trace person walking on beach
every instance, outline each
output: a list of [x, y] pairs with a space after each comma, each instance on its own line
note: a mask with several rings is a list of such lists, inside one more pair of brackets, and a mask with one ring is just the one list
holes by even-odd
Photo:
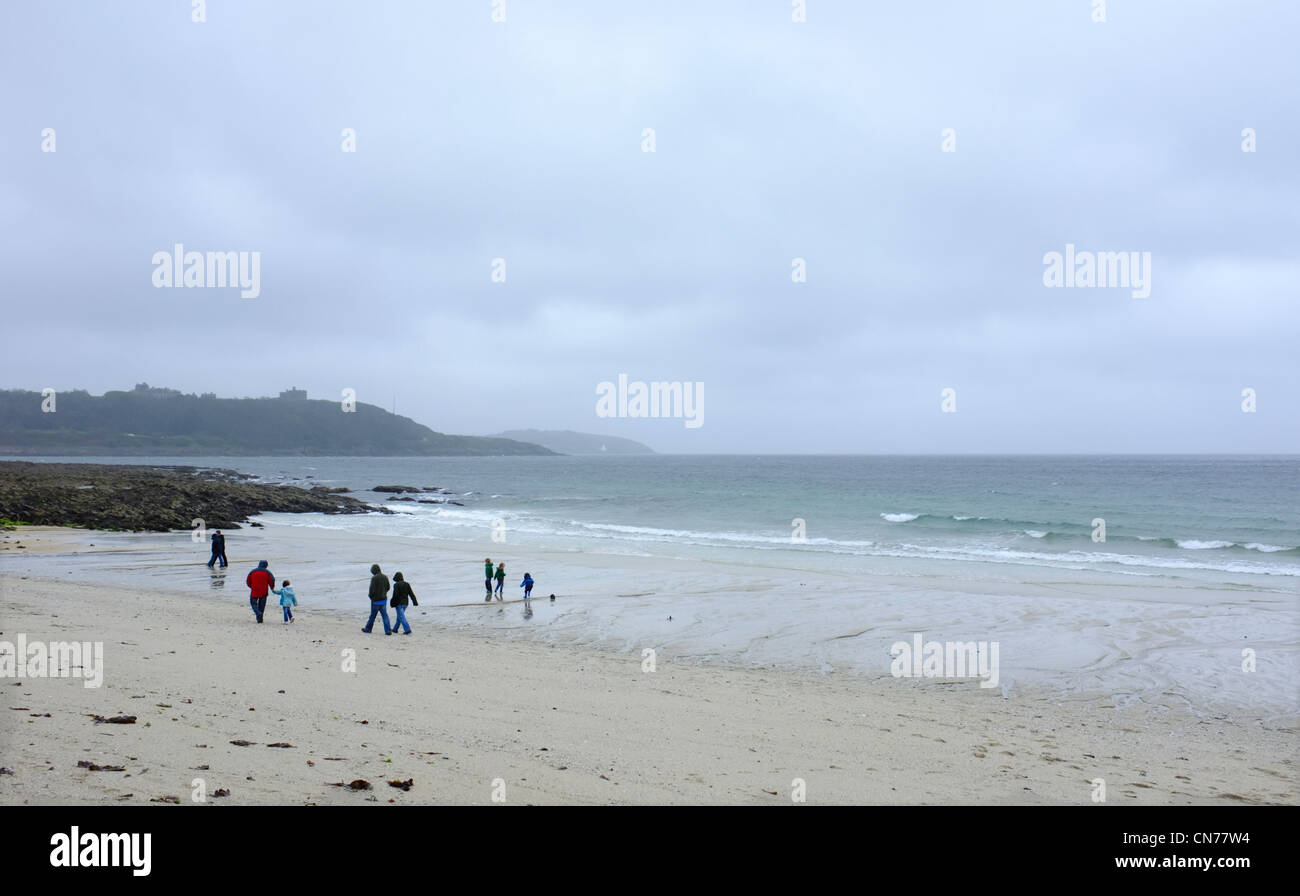
[[225, 540], [223, 535], [220, 530], [216, 530], [211, 538], [211, 557], [207, 565], [210, 569], [219, 559], [220, 563], [220, 567], [224, 569], [228, 564], [225, 552]]
[[272, 588], [272, 592], [280, 597], [280, 604], [283, 610], [284, 624], [292, 623], [294, 619], [291, 608], [297, 605], [296, 597], [288, 579], [285, 579], [282, 584], [282, 588], [278, 590]]
[[495, 572], [496, 586], [496, 593], [498, 601], [503, 601], [503, 593], [505, 577], [506, 577], [503, 561], [497, 567]]
[[524, 588], [524, 599], [527, 600], [531, 598], [531, 591], [534, 585], [534, 581], [531, 576], [531, 574], [526, 572], [523, 580], [520, 584], [520, 587]]
[[403, 629], [404, 634], [411, 635], [411, 629], [405, 615], [408, 602], [418, 607], [418, 601], [409, 583], [405, 581], [401, 572], [395, 572], [393, 579], [393, 587], [391, 605], [395, 610], [396, 616], [393, 629]]
[[274, 586], [275, 580], [268, 568], [268, 561], [262, 559], [259, 563], [257, 568], [250, 572], [246, 578], [246, 583], [250, 590], [250, 604], [258, 624], [262, 623], [267, 600], [268, 593]]
[[371, 568], [372, 577], [369, 588], [369, 596], [371, 603], [371, 612], [367, 623], [361, 630], [366, 633], [371, 633], [376, 616], [382, 616], [386, 636], [392, 634], [392, 629], [387, 611], [387, 601], [390, 584], [388, 577], [383, 574], [379, 565], [374, 563]]
[[493, 566], [490, 558], [485, 558], [485, 593], [486, 591], [485, 601], [489, 601], [492, 599], [493, 581]]

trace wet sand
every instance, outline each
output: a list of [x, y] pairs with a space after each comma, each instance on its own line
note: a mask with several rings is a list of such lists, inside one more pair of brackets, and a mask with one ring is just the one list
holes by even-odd
[[[304, 605], [294, 625], [283, 625], [273, 597], [263, 625], [254, 624], [242, 585], [243, 565], [222, 595], [197, 594], [166, 575], [143, 572], [137, 585], [70, 582], [52, 574], [16, 576], [15, 539], [49, 558], [97, 535], [25, 528], [4, 538], [0, 564], [0, 641], [103, 641], [104, 684], [88, 689], [77, 678], [0, 678], [0, 768], [0, 804], [143, 803], [170, 797], [192, 805], [201, 779], [207, 802], [232, 804], [471, 803], [700, 803], [791, 804], [801, 789], [807, 803], [1092, 804], [1096, 779], [1105, 780], [1106, 804], [1296, 803], [1297, 740], [1290, 724], [1246, 710], [1197, 715], [1176, 706], [1109, 705], [1105, 695], [1062, 701], [1049, 692], [1020, 687], [1008, 697], [969, 681], [907, 680], [687, 662], [659, 653], [650, 672], [640, 650], [557, 645], [512, 637], [498, 629], [440, 625], [436, 602], [411, 612], [413, 635], [361, 634], [363, 612]], [[97, 723], [92, 716], [136, 715], [136, 724]], [[100, 566], [130, 558], [130, 550], [93, 559]], [[330, 786], [359, 779], [375, 786], [367, 791]], [[118, 772], [78, 768], [79, 761], [124, 768]], [[388, 780], [415, 782], [409, 792], [388, 786]]]

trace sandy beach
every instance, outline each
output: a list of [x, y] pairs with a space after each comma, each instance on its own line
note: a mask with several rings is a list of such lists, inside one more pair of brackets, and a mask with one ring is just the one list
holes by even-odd
[[[186, 588], [179, 573], [133, 565], [132, 549], [105, 547], [121, 536], [27, 526], [0, 539], [0, 640], [103, 642], [103, 686], [89, 689], [80, 678], [0, 678], [0, 796], [2, 804], [145, 803], [169, 799], [192, 805], [198, 789], [214, 804], [793, 804], [801, 796], [810, 804], [1094, 804], [1095, 778], [1105, 781], [1107, 804], [1288, 804], [1296, 802], [1297, 743], [1292, 720], [1248, 710], [1194, 714], [1176, 705], [1114, 704], [1101, 694], [1062, 700], [1045, 688], [1019, 687], [1009, 696], [970, 681], [904, 680], [703, 662], [659, 652], [649, 672], [642, 650], [540, 643], [497, 628], [440, 622], [448, 609], [434, 599], [411, 611], [413, 635], [361, 634], [365, 601], [353, 612], [304, 602], [293, 625], [283, 625], [273, 599], [263, 626], [253, 623], [238, 562], [220, 594]], [[139, 585], [74, 580], [111, 567], [132, 572]], [[283, 532], [255, 532], [271, 556]], [[93, 716], [135, 715], [135, 724], [100, 723]], [[315, 537], [340, 551], [346, 540], [325, 533]], [[371, 791], [332, 786], [360, 779], [372, 783]], [[69, 560], [67, 577], [52, 573], [51, 560]], [[123, 771], [91, 771], [79, 762], [122, 767]], [[414, 782], [408, 791], [389, 786], [388, 781]]]

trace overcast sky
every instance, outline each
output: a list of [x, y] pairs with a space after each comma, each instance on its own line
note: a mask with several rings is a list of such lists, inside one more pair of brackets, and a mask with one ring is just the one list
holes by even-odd
[[[1099, 24], [1091, 0], [980, 3], [807, 1], [807, 23], [793, 23], [789, 0], [683, 3], [505, 1], [506, 22], [493, 22], [493, 2], [207, 2], [205, 23], [192, 22], [190, 1], [10, 4], [0, 7], [0, 287], [0, 388], [119, 390], [140, 381], [226, 396], [267, 395], [296, 384], [318, 398], [339, 398], [343, 389], [445, 432], [479, 434], [530, 426], [623, 435], [671, 452], [1300, 452], [1300, 7], [1296, 3], [1110, 0]], [[154, 254], [181, 243], [190, 251], [259, 251], [261, 295], [216, 288], [154, 288]], [[704, 383], [702, 423], [596, 417], [597, 383], [628, 379]], [[1151, 252], [1150, 296], [1122, 288], [1045, 288], [1043, 256], [1072, 244], [1081, 251]], [[792, 259], [806, 259], [807, 282], [792, 282]], [[506, 282], [491, 282], [493, 258], [505, 258]], [[942, 389], [955, 389], [956, 413], [941, 411]], [[1256, 390], [1256, 413], [1242, 412], [1244, 388]], [[1255, 129], [1256, 152], [1242, 152], [1243, 129]], [[356, 152], [343, 152], [343, 128], [354, 128]], [[41, 151], [45, 128], [55, 130], [55, 152]], [[945, 128], [955, 130], [956, 152], [942, 151]]]

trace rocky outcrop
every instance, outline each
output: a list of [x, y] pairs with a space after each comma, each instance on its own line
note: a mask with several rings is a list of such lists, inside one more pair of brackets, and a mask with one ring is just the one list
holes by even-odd
[[374, 507], [321, 486], [310, 488], [252, 482], [253, 477], [231, 470], [173, 466], [168, 467], [20, 462], [0, 462], [0, 517], [36, 525], [57, 525], [130, 531], [166, 531], [193, 528], [194, 519], [203, 519], [206, 529], [236, 529], [251, 516], [263, 512], [347, 514], [391, 511], [386, 508]]

